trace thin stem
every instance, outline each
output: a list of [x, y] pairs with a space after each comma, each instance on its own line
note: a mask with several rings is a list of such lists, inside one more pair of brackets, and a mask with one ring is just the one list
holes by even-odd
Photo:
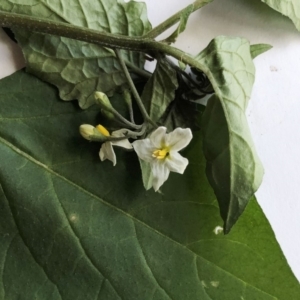
[[127, 104], [130, 116], [130, 121], [134, 124], [135, 124], [134, 117], [132, 102], [131, 94], [130, 93], [126, 86], [125, 88], [123, 85], [122, 90], [123, 94], [126, 104]]
[[[151, 77], [151, 73], [143, 69], [138, 68], [138, 67], [129, 61], [125, 59], [124, 60], [124, 61], [127, 67], [130, 68], [131, 72], [146, 78], [150, 78]], [[106, 47], [104, 48], [112, 54], [112, 55], [116, 57], [116, 55], [114, 51], [111, 49]]]
[[147, 127], [145, 126], [143, 126], [141, 130], [137, 132], [132, 131], [130, 130], [126, 130], [127, 137], [130, 138], [135, 138], [139, 136], [142, 136], [145, 132]]
[[129, 67], [131, 72], [144, 77], [148, 79], [150, 78], [152, 74], [149, 72], [145, 70], [139, 68], [129, 61], [128, 60], [124, 60], [125, 63], [127, 67]]
[[122, 57], [122, 55], [120, 52], [120, 50], [116, 49], [115, 52], [119, 60], [119, 62], [123, 71], [134, 97], [141, 112], [143, 116], [144, 120], [150, 123], [154, 126], [157, 127], [157, 125], [153, 122], [148, 114], [142, 101], [138, 93], [130, 75]]
[[113, 114], [114, 114], [114, 116], [120, 120], [123, 124], [131, 128], [138, 129], [142, 128], [141, 127], [141, 125], [137, 125], [133, 123], [132, 123], [125, 118], [116, 110], [112, 107], [108, 110], [108, 111]]
[[214, 0], [198, 0], [193, 3], [178, 12], [157, 26], [145, 34], [144, 37], [151, 38], [155, 38], [175, 24], [179, 22], [182, 14], [188, 7], [192, 7], [192, 12], [193, 12], [204, 6]]

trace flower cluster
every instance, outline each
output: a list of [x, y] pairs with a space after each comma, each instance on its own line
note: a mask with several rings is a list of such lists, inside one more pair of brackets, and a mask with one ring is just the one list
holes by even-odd
[[131, 144], [126, 137], [127, 129], [122, 129], [114, 131], [110, 134], [108, 130], [101, 125], [95, 127], [85, 124], [80, 126], [80, 132], [83, 137], [88, 140], [93, 140], [102, 141], [103, 143], [100, 149], [99, 154], [101, 161], [107, 159], [112, 161], [113, 165], [116, 166], [116, 156], [113, 149], [113, 146], [118, 146], [127, 149], [134, 149], [139, 158], [150, 164], [153, 180], [152, 185], [155, 191], [158, 191], [164, 182], [168, 179], [170, 172], [175, 172], [183, 174], [188, 164], [188, 159], [181, 156], [178, 152], [187, 146], [190, 142], [192, 138], [192, 133], [190, 129], [176, 128], [172, 133], [167, 133], [166, 127], [159, 127], [154, 131], [150, 135], [148, 138], [135, 141]]
[[83, 137], [88, 140], [93, 140], [93, 136], [102, 137], [102, 141], [104, 141], [101, 147], [99, 153], [100, 161], [109, 160], [112, 162], [114, 167], [116, 164], [116, 156], [112, 146], [117, 146], [122, 147], [126, 149], [131, 149], [133, 148], [128, 139], [123, 139], [119, 140], [109, 139], [109, 137], [116, 138], [121, 138], [125, 136], [126, 129], [122, 129], [114, 131], [110, 134], [108, 130], [102, 125], [97, 125], [96, 127], [86, 124], [80, 126], [80, 132]]

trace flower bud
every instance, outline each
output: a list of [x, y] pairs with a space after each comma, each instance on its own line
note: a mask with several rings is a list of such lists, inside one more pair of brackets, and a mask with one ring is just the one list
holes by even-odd
[[94, 127], [92, 125], [86, 124], [84, 124], [80, 126], [79, 130], [82, 137], [88, 140], [92, 140], [91, 139], [90, 137], [94, 134]]
[[112, 106], [109, 99], [106, 94], [105, 94], [101, 92], [95, 92], [94, 96], [96, 100], [96, 103], [102, 107], [103, 109], [107, 110], [111, 110], [112, 108]]
[[101, 111], [108, 119], [114, 119], [114, 114], [110, 111], [114, 110], [107, 95], [101, 92], [95, 92], [94, 97], [95, 95], [96, 104], [97, 104], [102, 108]]
[[107, 140], [108, 138], [108, 136], [104, 134], [95, 127], [91, 125], [87, 124], [84, 124], [80, 126], [79, 131], [82, 137], [86, 139], [86, 140], [93, 141], [103, 142]]

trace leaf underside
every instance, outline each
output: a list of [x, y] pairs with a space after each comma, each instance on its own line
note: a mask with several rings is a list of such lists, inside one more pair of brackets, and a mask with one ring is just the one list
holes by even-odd
[[[123, 84], [126, 80], [116, 58], [111, 50], [85, 42], [77, 41], [62, 37], [40, 34], [22, 30], [14, 30], [15, 35], [24, 53], [27, 65], [27, 70], [45, 81], [55, 85], [59, 88], [61, 99], [66, 100], [78, 99], [80, 106], [85, 109], [95, 103], [93, 95], [96, 90], [104, 92], [111, 96], [117, 87]], [[58, 3], [44, 0], [26, 1], [25, 5], [20, 2], [13, 3], [9, 0], [1, 0], [0, 10], [44, 18], [56, 21], [60, 21], [79, 26], [112, 33], [131, 36], [141, 36], [152, 28], [147, 18], [145, 4], [132, 1], [126, 3], [121, 0], [97, 0], [84, 4], [79, 0], [63, 0]], [[124, 58], [139, 68], [143, 68], [145, 59], [142, 53], [122, 51]]]
[[196, 58], [201, 63], [208, 67], [207, 75], [215, 91], [215, 95], [210, 98], [202, 118], [203, 134], [203, 144], [204, 154], [207, 161], [206, 171], [209, 181], [215, 192], [219, 203], [221, 215], [224, 221], [225, 232], [228, 233], [244, 210], [248, 202], [261, 183], [263, 175], [263, 168], [255, 150], [246, 118], [245, 113], [250, 96], [254, 80], [255, 70], [251, 55], [249, 42], [244, 39], [221, 36], [214, 39]]
[[292, 20], [297, 29], [300, 31], [300, 2], [297, 0], [260, 0], [265, 3], [275, 10], [288, 17]]
[[180, 18], [179, 23], [177, 27], [173, 33], [166, 39], [166, 42], [170, 43], [174, 43], [179, 35], [186, 29], [186, 27], [189, 17], [193, 11], [193, 5], [188, 5], [182, 12]]
[[190, 162], [184, 175], [172, 174], [160, 193], [146, 192], [142, 184], [138, 160], [134, 153], [116, 150], [118, 162], [116, 168], [108, 161], [100, 162], [98, 155], [100, 144], [87, 142], [79, 136], [78, 128], [81, 123], [95, 124], [102, 120], [95, 109], [82, 111], [73, 103], [60, 101], [54, 88], [24, 72], [20, 71], [12, 76], [0, 81], [0, 236], [0, 299], [54, 299], [146, 300], [155, 299], [201, 300], [266, 299], [297, 299], [300, 293], [299, 285], [290, 270], [268, 223], [255, 199], [251, 200], [244, 213], [229, 235], [224, 236], [219, 230], [222, 223], [214, 194], [205, 178], [205, 161], [201, 154], [201, 135], [196, 133], [191, 144], [183, 153]]

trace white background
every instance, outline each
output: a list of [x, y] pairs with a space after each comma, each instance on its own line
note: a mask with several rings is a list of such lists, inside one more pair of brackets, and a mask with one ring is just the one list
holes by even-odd
[[[300, 280], [300, 178], [299, 174], [300, 168], [300, 36], [290, 20], [273, 11], [259, 0], [216, 0], [191, 16], [186, 30], [178, 39], [176, 46], [189, 53], [196, 54], [207, 45], [212, 38], [219, 35], [244, 36], [253, 44], [258, 43], [268, 43], [273, 45], [273, 49], [255, 59], [256, 73], [256, 80], [247, 114], [248, 119], [258, 153], [265, 167], [265, 175], [262, 185], [256, 195], [275, 232], [278, 241], [296, 277]], [[7, 76], [24, 65], [20, 50], [0, 31], [0, 78]], [[153, 27], [192, 2], [192, 0], [146, 0], [149, 18]]]

